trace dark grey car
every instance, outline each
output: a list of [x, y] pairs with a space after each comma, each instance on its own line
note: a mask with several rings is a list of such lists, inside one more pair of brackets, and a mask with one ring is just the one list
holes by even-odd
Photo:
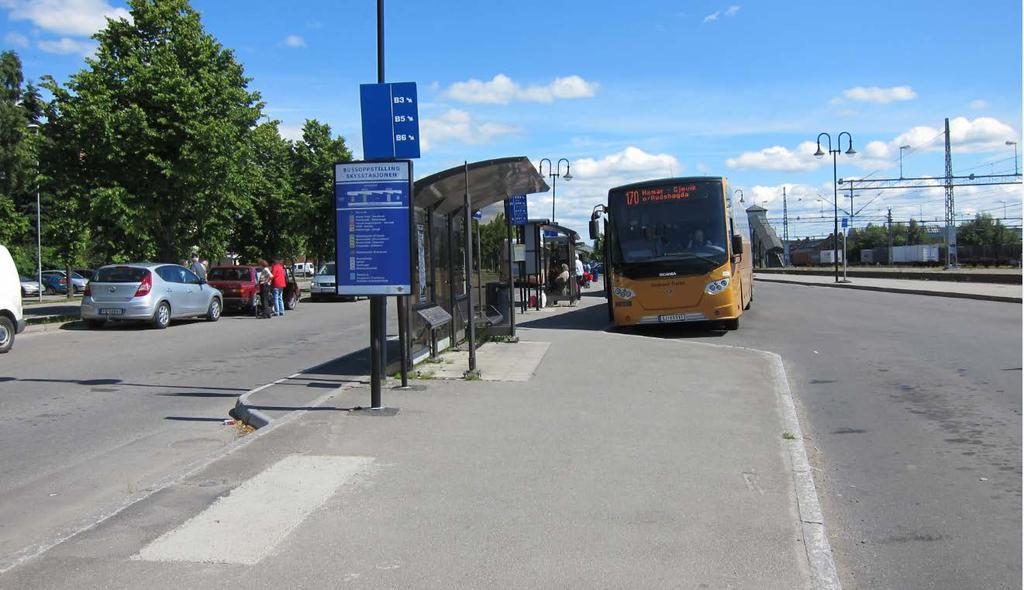
[[158, 328], [166, 328], [172, 319], [204, 316], [211, 321], [218, 321], [223, 308], [223, 295], [219, 290], [208, 285], [190, 270], [177, 264], [138, 263], [105, 266], [98, 269], [86, 288], [81, 307], [81, 316], [91, 327], [100, 327], [108, 320], [139, 320], [148, 321]]

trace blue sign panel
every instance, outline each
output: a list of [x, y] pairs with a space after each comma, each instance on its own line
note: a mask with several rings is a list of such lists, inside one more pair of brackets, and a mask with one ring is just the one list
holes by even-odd
[[360, 86], [363, 150], [365, 159], [408, 159], [420, 157], [419, 137], [418, 104], [416, 85], [413, 81], [404, 83], [366, 84]]
[[848, 218], [846, 217], [842, 217], [841, 220], [841, 227], [844, 229], [848, 228]]
[[526, 194], [522, 195], [513, 195], [509, 197], [509, 217], [511, 225], [526, 225], [528, 222], [528, 208]]
[[478, 220], [478, 221], [482, 219], [482, 210], [476, 210], [473, 214], [473, 219]]
[[412, 164], [408, 161], [390, 162], [362, 162], [339, 164], [335, 165], [336, 257], [336, 292], [340, 295], [405, 295], [411, 293], [411, 249], [410, 237]]

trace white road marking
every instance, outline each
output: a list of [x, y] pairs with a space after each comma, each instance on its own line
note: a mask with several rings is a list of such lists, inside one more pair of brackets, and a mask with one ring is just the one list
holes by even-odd
[[236, 488], [228, 495], [220, 498], [205, 510], [179, 527], [163, 535], [141, 550], [133, 559], [152, 561], [179, 561], [252, 565], [257, 563], [309, 515], [354, 476], [366, 470], [374, 460], [368, 457], [322, 456], [293, 455], [283, 459]]

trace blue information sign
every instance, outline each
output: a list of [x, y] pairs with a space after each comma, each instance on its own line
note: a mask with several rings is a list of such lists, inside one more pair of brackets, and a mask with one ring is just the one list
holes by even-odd
[[848, 228], [848, 218], [846, 217], [842, 217], [841, 220], [841, 227], [844, 229]]
[[336, 245], [336, 292], [340, 295], [406, 295], [411, 293], [410, 205], [412, 165], [409, 161], [389, 162], [358, 162], [335, 165]]
[[363, 150], [365, 159], [408, 159], [420, 157], [418, 103], [416, 83], [412, 82], [402, 83], [370, 84], [360, 85]]
[[524, 193], [523, 195], [513, 195], [509, 197], [509, 217], [511, 225], [526, 225], [528, 222], [528, 211], [527, 198]]

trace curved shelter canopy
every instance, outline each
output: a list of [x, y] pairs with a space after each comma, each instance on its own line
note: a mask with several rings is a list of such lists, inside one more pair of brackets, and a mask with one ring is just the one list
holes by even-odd
[[486, 160], [458, 166], [434, 174], [414, 182], [414, 205], [446, 216], [463, 208], [466, 186], [466, 170], [468, 166], [468, 183], [472, 207], [477, 210], [504, 200], [512, 195], [545, 192], [550, 188], [526, 156]]

